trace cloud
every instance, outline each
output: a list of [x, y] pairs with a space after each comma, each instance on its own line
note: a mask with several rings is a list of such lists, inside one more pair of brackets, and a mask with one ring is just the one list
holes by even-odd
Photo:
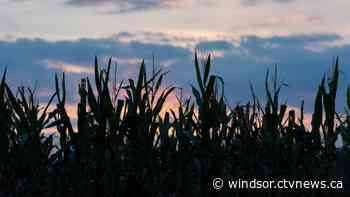
[[[293, 36], [274, 36], [265, 38], [254, 36], [245, 36], [236, 42], [231, 39], [203, 40], [197, 40], [193, 47], [185, 47], [171, 44], [174, 36], [169, 37], [165, 34], [159, 34], [158, 39], [145, 42], [133, 36], [136, 33], [125, 32], [120, 35], [103, 38], [85, 38], [67, 41], [49, 41], [42, 39], [18, 39], [14, 41], [0, 41], [0, 73], [7, 65], [10, 85], [33, 84], [38, 81], [39, 89], [50, 90], [54, 87], [53, 80], [54, 72], [61, 71], [67, 72], [68, 96], [71, 102], [77, 101], [77, 84], [81, 77], [89, 76], [92, 72], [93, 64], [93, 58], [96, 54], [100, 58], [100, 62], [104, 67], [109, 57], [113, 57], [114, 63], [118, 64], [117, 80], [137, 77], [136, 76], [141, 60], [145, 58], [148, 71], [152, 69], [152, 56], [155, 55], [155, 65], [170, 71], [166, 79], [166, 84], [180, 86], [190, 93], [190, 84], [195, 84], [193, 61], [193, 49], [196, 48], [204, 54], [213, 53], [213, 72], [223, 77], [225, 81], [226, 95], [230, 104], [242, 103], [250, 99], [249, 83], [252, 82], [258, 95], [263, 99], [265, 94], [263, 85], [266, 71], [277, 63], [281, 81], [288, 83], [289, 87], [283, 89], [281, 98], [294, 106], [298, 106], [301, 100], [305, 100], [306, 111], [312, 111], [313, 102], [315, 91], [323, 75], [330, 71], [332, 60], [336, 55], [341, 57], [341, 76], [340, 93], [337, 101], [339, 109], [343, 109], [344, 104], [346, 80], [350, 79], [347, 73], [350, 73], [350, 60], [347, 56], [350, 52], [350, 44], [332, 46], [329, 43], [342, 41], [342, 37], [335, 34], [301, 35]], [[41, 94], [42, 101], [47, 101], [47, 94]], [[177, 41], [181, 41], [181, 36], [177, 36]]]
[[181, 6], [185, 5], [188, 1], [189, 0], [71, 0], [67, 1], [68, 6], [69, 5], [78, 7], [95, 6], [102, 6], [106, 5], [114, 7], [116, 9], [112, 12], [123, 13], [137, 11], [147, 10], [160, 8], [164, 8], [168, 9], [181, 7]]
[[255, 28], [270, 28], [282, 26], [287, 24], [292, 25], [311, 24], [316, 24], [322, 22], [322, 17], [315, 15], [310, 15], [310, 16], [303, 13], [295, 13], [291, 14], [282, 16], [274, 16], [269, 18], [265, 18], [262, 23], [260, 20], [259, 22], [251, 24], [248, 25]]
[[[116, 8], [116, 13], [121, 13], [146, 10], [161, 8], [165, 9], [178, 8], [182, 7], [186, 5], [189, 5], [196, 0], [68, 0], [66, 3], [69, 5], [77, 7], [106, 6], [111, 6]], [[296, 0], [241, 0], [241, 3], [246, 6], [256, 5], [268, 2], [281, 3], [290, 3]], [[213, 5], [213, 2], [207, 0], [205, 1], [201, 1], [197, 0], [196, 2], [208, 5]]]
[[241, 0], [242, 4], [245, 5], [251, 6], [252, 5], [256, 5], [261, 3], [265, 3], [271, 1], [269, 2], [280, 3], [289, 3], [294, 1], [296, 0]]
[[[121, 42], [115, 35], [107, 38], [91, 39], [82, 39], [66, 41], [50, 41], [42, 39], [28, 39], [24, 38], [11, 41], [0, 41], [0, 73], [6, 66], [9, 71], [8, 77], [10, 85], [15, 86], [22, 85], [33, 86], [37, 83], [40, 89], [50, 89], [54, 86], [53, 81], [54, 73], [63, 71], [69, 73], [66, 77], [71, 85], [68, 90], [68, 95], [72, 100], [76, 99], [77, 88], [75, 84], [77, 84], [81, 78], [92, 73], [93, 63], [94, 56], [98, 56], [101, 64], [105, 66], [108, 57], [113, 57], [114, 63], [118, 63], [118, 79], [123, 79], [135, 76], [142, 59], [144, 58], [151, 62], [152, 54], [156, 54], [157, 65], [162, 64], [167, 67], [178, 59], [190, 60], [191, 54], [190, 49], [155, 43], [144, 43], [137, 41], [131, 41], [127, 43]], [[39, 96], [45, 101], [44, 96]]]
[[92, 74], [94, 73], [94, 69], [91, 67], [77, 65], [69, 64], [59, 61], [51, 60], [47, 60], [43, 63], [46, 64], [48, 69], [58, 69], [66, 73], [84, 74]]

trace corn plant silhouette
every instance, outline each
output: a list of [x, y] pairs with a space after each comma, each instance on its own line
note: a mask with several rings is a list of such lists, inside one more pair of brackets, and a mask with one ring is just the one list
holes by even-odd
[[[289, 108], [286, 103], [280, 104], [279, 96], [284, 84], [278, 81], [276, 66], [272, 76], [267, 71], [265, 83], [266, 102], [263, 106], [251, 88], [252, 100], [242, 105], [228, 106], [224, 91], [225, 83], [221, 77], [211, 73], [211, 59], [210, 54], [203, 65], [200, 64], [196, 53], [194, 59], [194, 67], [196, 83], [191, 86], [194, 99], [176, 95], [178, 104], [176, 108], [164, 109], [167, 98], [177, 90], [174, 86], [164, 87], [163, 82], [167, 72], [153, 69], [150, 75], [143, 60], [137, 78], [123, 81], [118, 85], [110, 79], [112, 59], [109, 60], [106, 68], [101, 68], [95, 56], [95, 69], [94, 84], [87, 78], [83, 78], [79, 84], [79, 97], [76, 129], [69, 116], [66, 107], [66, 87], [65, 74], [55, 76], [55, 92], [44, 106], [38, 103], [34, 89], [19, 87], [15, 95], [6, 82], [6, 70], [4, 71], [0, 86], [0, 196], [87, 196], [116, 196], [147, 196], [154, 197], [189, 196], [345, 196], [349, 191], [350, 172], [348, 168], [350, 159], [350, 87], [347, 93], [347, 109], [344, 117], [336, 112], [336, 100], [339, 77], [339, 59], [335, 61], [333, 72], [329, 78], [323, 77], [315, 96], [314, 111], [312, 115], [311, 130], [307, 129], [304, 122], [304, 103], [300, 108], [299, 121], [295, 111]], [[225, 180], [243, 178], [277, 179], [282, 178], [302, 180], [306, 179], [325, 180], [331, 179], [342, 180], [344, 189], [338, 191], [332, 190], [289, 190], [271, 190], [251, 192], [225, 188], [219, 192], [211, 188], [211, 182], [215, 176]], [[340, 134], [343, 138], [344, 146], [340, 149], [335, 148], [335, 142]], [[55, 128], [56, 132], [52, 133], [43, 132], [49, 128]]]

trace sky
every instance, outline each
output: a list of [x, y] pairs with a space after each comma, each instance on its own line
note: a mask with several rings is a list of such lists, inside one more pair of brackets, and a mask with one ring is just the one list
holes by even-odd
[[251, 97], [248, 84], [252, 83], [258, 96], [264, 99], [264, 83], [266, 71], [277, 65], [280, 81], [289, 85], [282, 89], [282, 100], [297, 108], [304, 99], [307, 113], [311, 113], [316, 90], [323, 75], [330, 73], [335, 57], [339, 55], [341, 73], [340, 92], [337, 102], [339, 111], [344, 111], [346, 85], [350, 84], [350, 57], [350, 27], [348, 10], [350, 1], [345, 0], [187, 0], [0, 0], [0, 72], [8, 67], [8, 82], [13, 87], [20, 85], [37, 86], [40, 99], [45, 101], [53, 91], [54, 73], [66, 72], [69, 91], [69, 103], [77, 103], [77, 85], [81, 77], [92, 77], [93, 56], [98, 56], [101, 64], [106, 63], [109, 56], [118, 66], [118, 80], [135, 76], [142, 59], [145, 59], [147, 68], [151, 70], [153, 54], [157, 66], [170, 71], [166, 81], [166, 85], [182, 86], [189, 93], [190, 85], [194, 83], [193, 52], [198, 49], [202, 57], [210, 53], [213, 57], [213, 72], [224, 78], [227, 101], [232, 105], [247, 102]]

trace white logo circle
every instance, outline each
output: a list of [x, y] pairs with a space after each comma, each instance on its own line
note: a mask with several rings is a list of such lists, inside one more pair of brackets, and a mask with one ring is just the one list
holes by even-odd
[[214, 178], [212, 182], [212, 185], [214, 189], [219, 190], [223, 188], [224, 184], [224, 183], [223, 179], [219, 178]]

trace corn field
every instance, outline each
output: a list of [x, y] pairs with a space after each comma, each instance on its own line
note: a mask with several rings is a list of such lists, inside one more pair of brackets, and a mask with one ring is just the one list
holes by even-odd
[[[224, 87], [224, 79], [211, 73], [211, 62], [210, 55], [202, 65], [195, 54], [194, 69], [196, 84], [192, 84], [192, 97], [177, 96], [177, 108], [165, 109], [168, 96], [175, 94], [176, 86], [164, 87], [163, 83], [167, 73], [160, 69], [147, 72], [145, 62], [141, 64], [137, 78], [123, 81], [117, 86], [111, 79], [111, 58], [103, 70], [95, 57], [94, 85], [89, 78], [81, 79], [79, 86], [78, 120], [76, 124], [69, 117], [66, 106], [66, 83], [64, 73], [55, 77], [55, 92], [48, 100], [46, 105], [39, 104], [35, 90], [21, 86], [15, 90], [6, 83], [6, 69], [2, 75], [0, 87], [0, 197], [117, 197], [161, 197], [262, 196], [306, 196], [311, 197], [334, 196], [346, 196], [350, 191], [350, 88], [346, 98], [348, 110], [342, 113], [336, 112], [336, 99], [339, 74], [339, 60], [334, 63], [332, 72], [328, 78], [324, 77], [315, 93], [314, 110], [312, 114], [311, 129], [305, 126], [303, 104], [300, 108], [300, 114], [280, 102], [279, 95], [283, 85], [277, 81], [277, 70], [271, 74], [267, 72], [264, 86], [267, 97], [260, 102], [251, 86], [251, 100], [243, 105], [228, 106], [225, 94]], [[281, 178], [303, 180], [307, 179], [340, 180], [344, 181], [344, 189], [338, 190], [249, 190], [232, 190], [225, 188], [220, 191], [214, 190], [211, 184], [214, 177], [220, 177], [226, 180], [244, 178], [276, 179]], [[338, 136], [342, 136], [344, 146], [336, 149], [335, 142]], [[55, 129], [54, 133], [44, 132], [48, 129]]]

